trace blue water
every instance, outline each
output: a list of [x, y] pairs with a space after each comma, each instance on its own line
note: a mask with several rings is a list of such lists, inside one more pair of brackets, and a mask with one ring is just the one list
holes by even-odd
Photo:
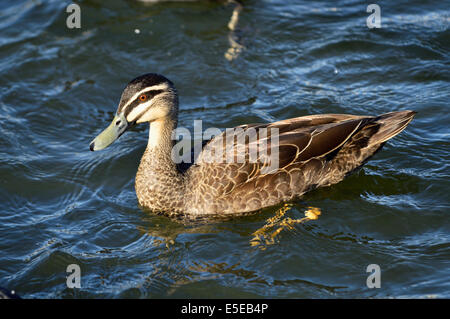
[[[381, 29], [367, 28], [367, 4], [355, 1], [244, 1], [235, 31], [226, 28], [235, 6], [211, 2], [143, 4], [137, 1], [77, 1], [81, 8], [81, 29], [66, 28], [68, 1], [2, 0], [0, 6], [0, 284], [27, 298], [223, 298], [258, 297], [281, 298], [385, 298], [389, 297], [450, 298], [449, 148], [450, 8], [443, 1], [381, 1]], [[258, 215], [208, 223], [185, 224], [139, 209], [134, 189], [134, 177], [148, 137], [147, 127], [141, 126], [126, 134], [104, 152], [89, 152], [89, 142], [111, 121], [124, 86], [130, 79], [147, 72], [159, 72], [174, 82], [181, 98], [179, 125], [192, 129], [194, 120], [203, 120], [203, 126], [224, 128], [318, 113], [378, 114], [407, 108], [419, 112], [407, 129], [388, 143], [363, 169], [337, 185], [312, 192], [288, 208], [283, 218], [302, 219], [310, 206], [322, 211], [318, 219], [302, 222], [273, 234], [279, 226], [264, 228], [269, 219], [280, 214], [280, 207], [266, 209]], [[66, 287], [67, 268], [72, 263], [81, 267], [81, 289]], [[381, 288], [367, 288], [367, 265], [378, 264], [381, 270]], [[231, 60], [224, 55], [236, 46]]]

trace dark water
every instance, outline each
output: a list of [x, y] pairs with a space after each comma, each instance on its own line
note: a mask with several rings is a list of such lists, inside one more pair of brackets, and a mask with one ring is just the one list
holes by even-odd
[[[366, 297], [450, 297], [449, 149], [450, 9], [443, 1], [380, 1], [382, 29], [369, 29], [366, 25], [367, 3], [353, 2], [245, 1], [236, 32], [230, 35], [227, 25], [234, 6], [206, 2], [145, 5], [135, 1], [77, 1], [82, 11], [82, 29], [66, 29], [66, 1], [0, 1], [0, 283], [26, 298], [195, 297], [351, 298]], [[301, 219], [310, 205], [322, 211], [319, 218], [276, 231], [280, 227], [264, 228], [258, 243], [253, 240], [268, 219], [280, 213], [276, 207], [253, 216], [205, 224], [183, 224], [139, 209], [134, 189], [134, 176], [148, 136], [144, 125], [126, 134], [104, 152], [89, 153], [88, 144], [111, 120], [123, 88], [130, 79], [145, 72], [163, 73], [177, 85], [181, 104], [180, 125], [192, 129], [194, 120], [203, 119], [203, 127], [232, 127], [244, 123], [276, 120], [316, 113], [376, 114], [403, 109], [419, 111], [415, 119], [403, 133], [392, 140], [364, 169], [336, 186], [312, 192], [285, 212], [284, 218]], [[81, 290], [66, 287], [66, 266], [77, 263], [81, 268]], [[366, 287], [366, 266], [377, 263], [381, 269], [381, 289]], [[230, 48], [229, 36], [245, 47], [230, 61], [223, 56]]]

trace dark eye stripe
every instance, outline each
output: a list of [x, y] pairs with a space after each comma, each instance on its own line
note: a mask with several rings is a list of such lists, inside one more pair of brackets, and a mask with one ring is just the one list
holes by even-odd
[[149, 100], [153, 98], [155, 96], [163, 92], [163, 90], [153, 90], [151, 91], [146, 92], [143, 94], [146, 94], [148, 98], [147, 100]]
[[143, 102], [144, 101], [140, 101], [139, 96], [129, 105], [126, 107], [124, 115], [125, 115], [126, 118], [130, 112], [137, 106], [142, 103], [146, 103], [157, 95], [165, 91], [163, 90], [153, 90], [142, 93], [147, 95], [147, 100]]

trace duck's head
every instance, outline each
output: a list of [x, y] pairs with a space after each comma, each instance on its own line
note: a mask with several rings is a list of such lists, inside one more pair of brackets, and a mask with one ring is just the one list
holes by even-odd
[[147, 122], [151, 122], [168, 118], [176, 120], [178, 109], [178, 99], [176, 91], [172, 82], [163, 76], [155, 73], [149, 73], [140, 76], [130, 81], [122, 93], [119, 105], [115, 116], [111, 124], [90, 143], [90, 150], [95, 151], [103, 149], [110, 145], [124, 133], [128, 129], [136, 124]]

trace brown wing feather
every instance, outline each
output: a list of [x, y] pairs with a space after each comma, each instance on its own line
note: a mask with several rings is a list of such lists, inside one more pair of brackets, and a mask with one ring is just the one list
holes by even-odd
[[[189, 178], [197, 181], [193, 186], [192, 193], [199, 192], [212, 199], [205, 199], [204, 210], [235, 213], [252, 211], [300, 196], [307, 191], [318, 186], [328, 185], [339, 181], [349, 172], [360, 165], [380, 148], [385, 141], [402, 131], [412, 118], [413, 113], [408, 111], [387, 114], [376, 117], [335, 114], [314, 115], [290, 119], [268, 124], [251, 124], [239, 126], [240, 130], [227, 136], [233, 141], [231, 150], [226, 148], [226, 131], [214, 138], [206, 145], [198, 158], [197, 164], [188, 170]], [[275, 150], [276, 145], [274, 138], [270, 133], [270, 129], [277, 129], [279, 138], [278, 149], [279, 167], [267, 173], [263, 173], [264, 168], [271, 165], [268, 159]], [[246, 155], [244, 163], [227, 163], [226, 160], [232, 151], [232, 157], [235, 161], [244, 150]], [[250, 162], [247, 153], [259, 147], [262, 155], [258, 154], [256, 162]], [[248, 134], [252, 129], [257, 130], [263, 128], [268, 129], [267, 136], [262, 136], [258, 131]], [[210, 153], [218, 150], [219, 156], [214, 157], [212, 163]]]
[[[269, 157], [273, 154], [275, 145], [272, 141], [271, 129], [278, 129], [279, 136], [278, 151], [279, 166], [274, 172], [299, 162], [305, 162], [313, 158], [324, 156], [342, 145], [360, 125], [362, 121], [351, 116], [336, 116], [328, 115], [302, 117], [266, 124], [250, 124], [237, 127], [243, 129], [228, 135], [226, 131], [212, 139], [204, 148], [198, 159], [194, 170], [199, 170], [203, 167], [207, 170], [222, 170], [223, 180], [232, 182], [235, 186], [232, 187], [220, 180], [219, 174], [213, 178], [208, 178], [206, 183], [213, 187], [221, 189], [222, 195], [226, 195], [236, 188], [252, 179], [265, 177], [273, 174], [260, 174], [263, 168], [270, 165], [264, 154]], [[249, 133], [249, 129], [262, 129], [267, 128], [268, 137], [261, 137], [257, 132], [249, 135], [255, 138], [242, 139], [243, 135]], [[232, 161], [236, 161], [239, 151], [239, 146], [245, 153], [245, 163], [227, 163], [227, 156], [231, 155]], [[258, 157], [251, 163], [248, 157], [249, 152], [257, 148]], [[231, 135], [232, 147], [227, 148], [226, 141]], [[244, 141], [244, 145], [238, 141]]]

